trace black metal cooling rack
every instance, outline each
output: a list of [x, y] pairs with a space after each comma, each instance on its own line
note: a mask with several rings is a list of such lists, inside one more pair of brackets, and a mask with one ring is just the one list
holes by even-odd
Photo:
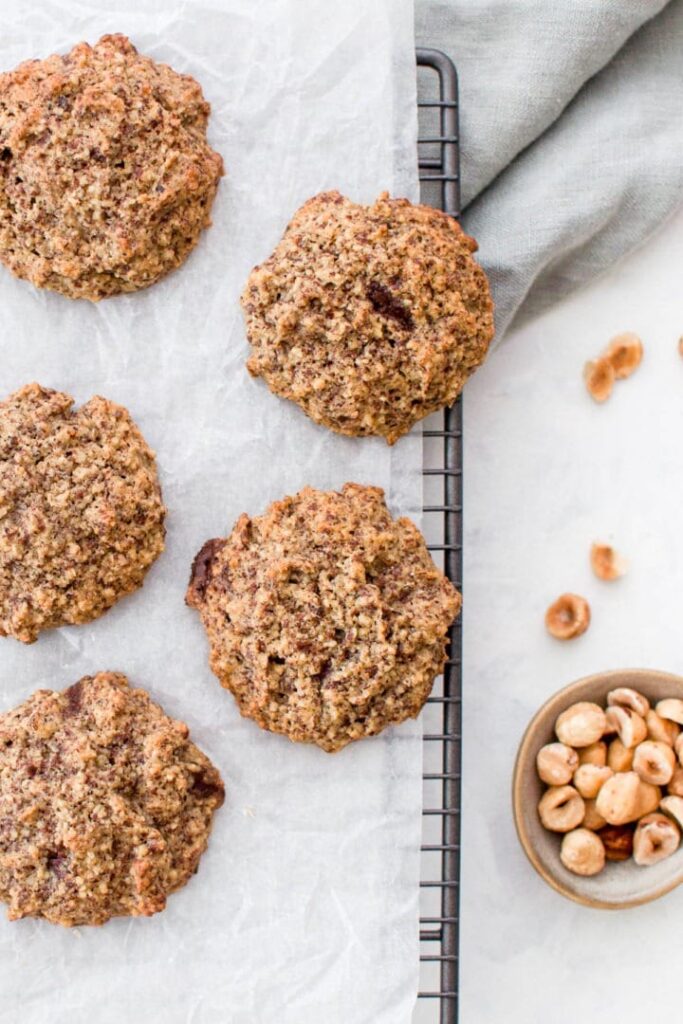
[[[430, 1004], [418, 1006], [418, 1019], [441, 1024], [456, 1024], [458, 1011], [461, 766], [461, 619], [452, 627], [449, 656], [442, 679], [438, 680], [424, 713], [424, 738], [422, 876], [420, 884], [420, 1000]], [[457, 217], [460, 211], [457, 75], [453, 64], [443, 52], [431, 49], [417, 49], [419, 126], [418, 157], [422, 201]], [[424, 527], [433, 556], [459, 590], [462, 582], [462, 408], [460, 402], [427, 420], [424, 429]]]

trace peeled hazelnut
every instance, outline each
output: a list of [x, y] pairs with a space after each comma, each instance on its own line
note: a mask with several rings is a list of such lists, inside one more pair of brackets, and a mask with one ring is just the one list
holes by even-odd
[[584, 819], [582, 823], [583, 827], [595, 831], [602, 829], [607, 824], [604, 818], [598, 813], [595, 799], [589, 799], [584, 801], [585, 805], [585, 810]]
[[567, 833], [562, 840], [560, 856], [562, 862], [566, 868], [576, 874], [584, 876], [591, 876], [597, 874], [604, 868], [605, 860], [605, 850], [602, 842], [597, 834], [585, 828], [579, 828]]
[[609, 344], [605, 352], [605, 356], [611, 364], [617, 379], [624, 379], [631, 375], [639, 365], [642, 359], [643, 347], [640, 337], [632, 332], [625, 332], [614, 337]]
[[670, 746], [674, 746], [676, 740], [680, 733], [680, 728], [675, 722], [663, 718], [655, 711], [651, 709], [646, 714], [645, 719], [648, 732], [648, 738], [660, 742], [664, 742]]
[[614, 738], [609, 745], [607, 755], [607, 763], [614, 772], [620, 772], [631, 771], [634, 753], [632, 748], [626, 748], [619, 738]]
[[566, 785], [559, 787], [550, 787], [543, 795], [538, 806], [539, 816], [545, 828], [557, 832], [567, 832], [577, 827], [583, 820], [585, 810], [584, 801], [572, 786]]
[[612, 825], [601, 829], [599, 834], [605, 849], [605, 854], [608, 861], [618, 862], [627, 860], [631, 857], [633, 849], [633, 840], [634, 828], [630, 825]]
[[627, 563], [611, 546], [594, 542], [591, 547], [590, 561], [593, 572], [600, 579], [606, 581], [612, 581], [624, 575], [627, 568]]
[[607, 726], [615, 730], [625, 747], [633, 748], [643, 741], [647, 735], [647, 729], [644, 718], [629, 708], [620, 706], [608, 706], [606, 713]]
[[667, 786], [667, 790], [670, 795], [683, 796], [683, 767], [679, 766], [676, 766], [673, 773], [672, 777]]
[[558, 738], [561, 742], [576, 748], [581, 748], [589, 746], [598, 741], [603, 734], [605, 727], [605, 713], [599, 705], [589, 702], [579, 702], [570, 706], [558, 716], [555, 725], [555, 731]]
[[656, 712], [663, 718], [673, 721], [680, 725], [683, 725], [683, 700], [676, 698], [666, 698], [658, 702], [655, 708]]
[[607, 762], [607, 746], [604, 741], [598, 741], [578, 751], [579, 764], [592, 764], [600, 766], [605, 766]]
[[634, 689], [627, 687], [619, 687], [609, 692], [607, 696], [607, 702], [608, 706], [615, 706], [628, 708], [644, 718], [650, 709], [650, 704], [647, 698]]
[[614, 368], [610, 360], [606, 357], [601, 357], [594, 361], [587, 362], [584, 367], [584, 381], [589, 394], [596, 402], [603, 402], [611, 395], [616, 376]]
[[668, 744], [650, 740], [645, 740], [636, 747], [634, 752], [633, 767], [643, 781], [656, 785], [666, 785], [672, 777], [676, 761], [674, 752]]
[[674, 749], [679, 761], [682, 766], [683, 764], [683, 733], [675, 739], [674, 744]]
[[570, 782], [579, 763], [579, 757], [576, 751], [569, 746], [559, 742], [548, 744], [539, 750], [536, 761], [538, 775], [544, 783], [554, 786], [561, 786]]
[[678, 827], [670, 818], [660, 813], [652, 813], [646, 815], [639, 821], [634, 834], [634, 841], [633, 856], [636, 863], [641, 866], [649, 866], [666, 858], [676, 851], [680, 842], [680, 831]]
[[578, 767], [573, 776], [573, 785], [584, 799], [592, 799], [596, 798], [601, 787], [607, 779], [614, 775], [612, 769], [606, 766], [600, 766], [589, 764], [583, 764]]
[[587, 630], [590, 623], [590, 608], [584, 597], [566, 592], [558, 598], [546, 611], [545, 622], [547, 630], [554, 638], [564, 640], [575, 638], [581, 635]]
[[660, 802], [660, 810], [665, 813], [675, 821], [679, 828], [683, 828], [683, 797], [676, 795], [666, 795]]
[[602, 784], [596, 799], [596, 810], [609, 824], [616, 825], [626, 824], [654, 810], [658, 806], [661, 795], [659, 788], [642, 781], [635, 771], [618, 772]]

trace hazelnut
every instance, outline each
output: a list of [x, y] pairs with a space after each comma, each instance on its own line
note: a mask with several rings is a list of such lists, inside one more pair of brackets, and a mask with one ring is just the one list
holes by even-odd
[[605, 849], [606, 859], [615, 862], [628, 860], [632, 854], [633, 848], [633, 839], [634, 827], [630, 825], [611, 825], [601, 829], [599, 833]]
[[625, 332], [614, 337], [609, 343], [604, 356], [611, 364], [617, 379], [624, 379], [631, 375], [639, 365], [642, 359], [643, 347], [640, 337], [632, 332]]
[[577, 827], [583, 820], [585, 810], [584, 801], [572, 786], [566, 785], [559, 787], [550, 787], [543, 795], [538, 806], [539, 816], [544, 827], [550, 831], [561, 832], [567, 832]]
[[561, 786], [571, 782], [574, 773], [579, 763], [579, 757], [576, 751], [569, 746], [560, 742], [548, 744], [539, 750], [536, 761], [538, 775], [544, 783], [554, 786]]
[[660, 810], [672, 818], [679, 828], [683, 828], [683, 797], [676, 795], [666, 795], [660, 802]]
[[670, 720], [680, 725], [683, 725], [683, 700], [676, 698], [666, 698], [658, 702], [655, 708], [656, 712], [663, 718]]
[[607, 754], [607, 764], [615, 772], [621, 772], [630, 771], [632, 767], [633, 757], [634, 752], [632, 748], [625, 747], [621, 740], [617, 737], [610, 742]]
[[670, 746], [674, 746], [676, 740], [680, 733], [680, 727], [674, 722], [670, 720], [662, 718], [656, 711], [650, 709], [645, 716], [645, 719], [648, 732], [648, 738], [660, 742], [664, 742]]
[[573, 873], [584, 876], [591, 876], [597, 874], [604, 868], [605, 860], [605, 850], [602, 842], [597, 834], [585, 828], [579, 828], [567, 833], [563, 838], [561, 846], [560, 858], [565, 867]]
[[590, 563], [595, 576], [604, 581], [612, 581], [624, 575], [627, 568], [627, 563], [611, 546], [599, 543], [593, 543], [590, 552]]
[[676, 851], [680, 842], [680, 831], [677, 825], [668, 817], [660, 813], [652, 813], [646, 815], [639, 821], [634, 834], [633, 856], [636, 863], [641, 866], [649, 866], [666, 858]]
[[601, 787], [605, 781], [613, 775], [612, 769], [606, 766], [600, 766], [589, 764], [583, 764], [578, 767], [573, 776], [573, 785], [584, 799], [592, 799], [596, 798]]
[[555, 639], [568, 640], [580, 636], [587, 630], [590, 623], [590, 607], [583, 597], [569, 593], [564, 593], [546, 610], [545, 623], [548, 631]]
[[584, 367], [584, 381], [589, 394], [596, 402], [603, 402], [610, 397], [616, 377], [613, 365], [607, 357], [600, 357], [596, 360], [587, 362]]
[[672, 777], [676, 761], [674, 751], [667, 744], [646, 739], [635, 748], [633, 762], [633, 770], [637, 772], [642, 780], [653, 785], [666, 785]]
[[634, 770], [615, 774], [604, 782], [598, 793], [596, 800], [596, 810], [609, 824], [616, 825], [626, 824], [652, 811], [658, 806], [661, 795], [659, 788], [642, 781]]
[[607, 696], [607, 702], [608, 706], [615, 706], [628, 708], [644, 718], [650, 709], [650, 704], [647, 698], [634, 689], [627, 687], [619, 687], [609, 692]]
[[606, 765], [607, 761], [607, 746], [605, 742], [600, 740], [578, 751], [579, 764], [594, 764], [602, 767]]
[[672, 795], [683, 796], [683, 767], [679, 766], [676, 766], [671, 779], [667, 785], [667, 792]]
[[683, 355], [683, 336], [679, 337], [678, 346], [679, 353], [682, 357]]
[[598, 741], [604, 732], [605, 724], [605, 713], [599, 705], [589, 702], [579, 702], [570, 706], [559, 715], [555, 724], [555, 731], [559, 740], [571, 747], [580, 748], [589, 746]]
[[584, 801], [585, 805], [585, 811], [583, 823], [583, 827], [596, 831], [600, 830], [607, 824], [604, 818], [598, 813], [595, 799], [589, 799]]
[[683, 765], [683, 734], [678, 735], [674, 742], [674, 749], [677, 756], [680, 764]]
[[608, 728], [615, 730], [624, 746], [629, 748], [633, 748], [643, 741], [647, 735], [647, 729], [644, 718], [629, 708], [615, 705], [607, 707], [606, 718]]

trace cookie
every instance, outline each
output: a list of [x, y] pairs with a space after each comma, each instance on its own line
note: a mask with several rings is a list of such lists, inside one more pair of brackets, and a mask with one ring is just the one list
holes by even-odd
[[478, 248], [453, 219], [440, 211], [383, 195], [371, 206], [358, 205], [334, 191], [314, 196], [298, 210], [272, 255], [251, 273], [241, 299], [251, 351], [247, 364], [250, 374], [263, 378], [274, 393], [297, 403], [316, 422], [348, 436], [380, 435], [392, 444], [422, 418], [454, 401], [469, 376], [483, 360], [493, 335], [493, 308], [486, 276], [471, 254]]
[[17, 708], [0, 715], [0, 814], [4, 824], [0, 832], [0, 900], [8, 904], [8, 918], [41, 917], [59, 925], [99, 925], [116, 916], [149, 916], [164, 909], [168, 895], [185, 885], [197, 869], [208, 840], [214, 812], [224, 801], [224, 787], [216, 767], [189, 739], [189, 727], [168, 717], [144, 690], [130, 688], [126, 677], [115, 672], [84, 678], [62, 692], [39, 690]]
[[443, 665], [449, 626], [460, 610], [461, 596], [433, 563], [419, 529], [407, 518], [393, 519], [387, 509], [382, 489], [347, 483], [340, 492], [322, 492], [309, 487], [270, 506], [264, 515], [254, 518], [242, 514], [229, 538], [209, 540], [195, 558], [186, 601], [199, 612], [210, 643], [210, 666], [222, 685], [233, 693], [241, 713], [266, 729], [332, 752], [419, 713]]
[[153, 454], [125, 409], [102, 397], [94, 397], [75, 412], [71, 396], [32, 383], [0, 403], [0, 636], [13, 636], [26, 643], [34, 642], [42, 629], [94, 620], [125, 595], [141, 586], [147, 570], [164, 548], [164, 511]]
[[93, 47], [80, 42], [67, 55], [23, 62], [13, 71], [0, 75], [0, 259], [15, 275], [73, 298], [98, 299], [147, 287], [183, 263], [210, 222], [210, 210], [223, 169], [221, 156], [208, 147], [206, 136], [209, 107], [196, 80], [140, 54], [124, 35], [106, 35]]

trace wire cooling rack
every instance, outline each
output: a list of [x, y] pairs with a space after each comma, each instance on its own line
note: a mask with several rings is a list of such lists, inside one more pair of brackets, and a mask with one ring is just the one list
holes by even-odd
[[[455, 1024], [458, 1017], [458, 976], [461, 762], [461, 624], [459, 619], [451, 630], [449, 657], [443, 676], [437, 682], [424, 713], [424, 738], [422, 874], [420, 885], [420, 991], [414, 1019], [417, 1024]], [[457, 75], [453, 64], [443, 52], [431, 49], [417, 49], [419, 113], [418, 160], [422, 201], [457, 217], [460, 209]], [[459, 590], [462, 582], [462, 408], [459, 399], [454, 406], [426, 420], [424, 431], [424, 529], [434, 558]]]

